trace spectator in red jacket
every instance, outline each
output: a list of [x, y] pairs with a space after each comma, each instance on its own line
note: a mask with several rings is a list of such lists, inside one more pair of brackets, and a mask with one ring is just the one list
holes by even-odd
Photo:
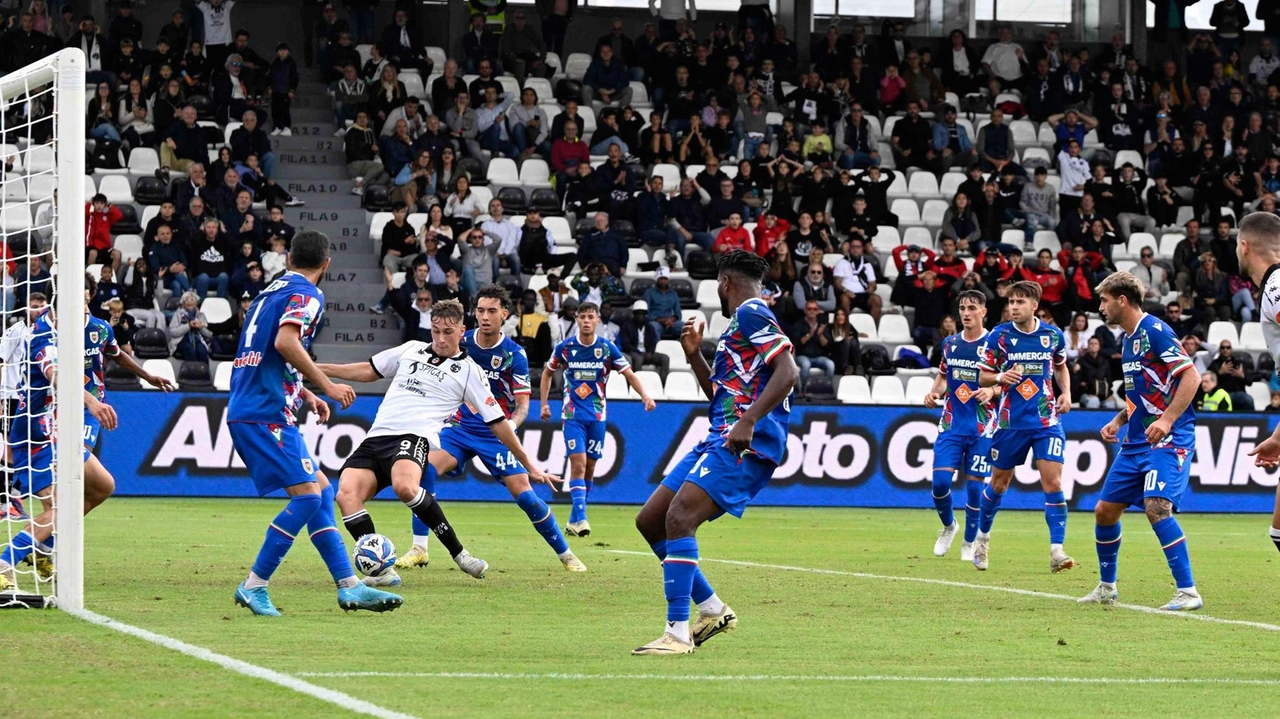
[[902, 305], [907, 304], [910, 300], [908, 287], [925, 272], [936, 256], [935, 252], [929, 248], [923, 248], [914, 244], [908, 245], [902, 244], [892, 250], [891, 256], [897, 268], [901, 280], [895, 282], [890, 301], [895, 304]]
[[752, 239], [750, 233], [743, 227], [742, 214], [735, 211], [729, 214], [728, 224], [718, 234], [712, 249], [713, 255], [719, 255], [734, 250], [752, 251]]
[[764, 214], [762, 220], [754, 230], [755, 248], [756, 253], [762, 257], [767, 257], [774, 247], [783, 242], [791, 228], [791, 224], [771, 210]]
[[122, 219], [123, 215], [120, 209], [109, 204], [105, 195], [100, 193], [93, 196], [91, 203], [85, 206], [86, 238], [86, 264], [91, 265], [105, 262], [109, 255], [113, 270], [118, 270], [120, 259], [120, 253], [112, 249], [111, 228]]
[[577, 122], [570, 121], [565, 123], [563, 137], [558, 138], [552, 143], [550, 164], [553, 171], [557, 172], [557, 188], [562, 194], [569, 180], [568, 171], [582, 163], [589, 163], [590, 159], [589, 148], [579, 135]]
[[935, 257], [928, 263], [927, 268], [942, 276], [940, 279], [944, 279], [948, 282], [953, 282], [961, 278], [968, 270], [966, 263], [957, 253], [957, 244], [955, 239], [948, 237], [941, 240], [941, 254]]

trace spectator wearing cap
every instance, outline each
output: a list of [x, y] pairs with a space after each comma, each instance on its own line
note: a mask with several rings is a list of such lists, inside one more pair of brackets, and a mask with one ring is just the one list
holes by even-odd
[[659, 267], [656, 273], [656, 284], [646, 289], [642, 297], [648, 308], [649, 321], [658, 337], [678, 338], [682, 329], [682, 310], [679, 296], [670, 284], [670, 269], [666, 267]]
[[[485, 15], [475, 12], [471, 17], [471, 25], [463, 39], [463, 45], [466, 73], [478, 73], [480, 61], [486, 59], [498, 64], [499, 53], [499, 42], [497, 36], [486, 26]], [[495, 68], [496, 73], [501, 74], [501, 66]]]
[[646, 365], [655, 366], [664, 381], [670, 367], [670, 358], [665, 354], [656, 352], [661, 335], [657, 328], [657, 324], [649, 319], [649, 306], [643, 299], [632, 304], [631, 309], [631, 321], [622, 322], [619, 328], [618, 341], [621, 351], [627, 355], [632, 366], [638, 369]]
[[527, 76], [549, 77], [550, 69], [545, 63], [547, 48], [541, 33], [527, 22], [526, 12], [522, 9], [516, 9], [512, 17], [512, 23], [505, 28], [499, 43], [500, 58], [502, 63], [522, 86]]
[[603, 45], [598, 48], [596, 55], [583, 78], [582, 91], [582, 103], [588, 104], [597, 99], [607, 105], [616, 105], [620, 107], [630, 105], [632, 100], [631, 78], [621, 60], [615, 57], [611, 45]]
[[958, 124], [956, 108], [950, 105], [944, 105], [942, 109], [943, 120], [933, 125], [931, 147], [934, 164], [933, 171], [940, 176], [952, 167], [969, 165], [976, 159], [972, 140], [964, 126]]
[[904, 280], [896, 282], [889, 301], [899, 305], [906, 304], [909, 300], [908, 289], [915, 280], [926, 271], [937, 254], [931, 249], [923, 248], [915, 244], [904, 244], [897, 247], [891, 252], [891, 256], [897, 268], [899, 277]]

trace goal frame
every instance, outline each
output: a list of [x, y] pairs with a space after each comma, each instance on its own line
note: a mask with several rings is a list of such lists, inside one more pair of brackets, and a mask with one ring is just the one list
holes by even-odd
[[[54, 263], [51, 272], [56, 300], [54, 309], [65, 330], [57, 333], [57, 350], [60, 360], [57, 368], [55, 433], [62, 441], [57, 442], [54, 460], [55, 545], [54, 556], [56, 576], [52, 603], [65, 610], [76, 611], [84, 609], [84, 494], [82, 440], [84, 431], [83, 332], [85, 254], [84, 185], [86, 146], [86, 57], [80, 48], [67, 48], [0, 78], [0, 103], [6, 104], [45, 85], [52, 85], [54, 170], [57, 196], [53, 204]], [[20, 151], [30, 156], [31, 144]]]

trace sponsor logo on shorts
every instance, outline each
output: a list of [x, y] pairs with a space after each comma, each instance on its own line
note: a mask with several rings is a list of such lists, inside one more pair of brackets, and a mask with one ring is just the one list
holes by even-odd
[[990, 453], [993, 460], [998, 460], [999, 453], [998, 449], [992, 448]]
[[567, 439], [566, 442], [567, 448], [571, 451], [576, 449], [576, 439]]

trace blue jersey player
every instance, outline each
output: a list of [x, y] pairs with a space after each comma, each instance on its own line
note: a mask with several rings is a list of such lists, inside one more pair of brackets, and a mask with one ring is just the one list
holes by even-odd
[[[987, 570], [991, 526], [1016, 467], [1022, 465], [1029, 452], [1037, 462], [1044, 496], [1045, 515], [1050, 535], [1051, 571], [1057, 572], [1073, 568], [1074, 561], [1063, 549], [1067, 518], [1067, 508], [1061, 486], [1066, 437], [1057, 415], [1070, 411], [1070, 378], [1066, 362], [1066, 340], [1058, 328], [1041, 323], [1035, 314], [1041, 295], [1040, 284], [1021, 280], [1008, 288], [1008, 306], [1012, 321], [996, 326], [988, 337], [983, 350], [981, 382], [983, 386], [1002, 386], [1002, 396], [998, 407], [996, 428], [991, 448], [992, 480], [980, 497], [979, 529], [974, 542], [974, 566], [980, 570]], [[1062, 393], [1055, 394], [1055, 379]]]
[[1118, 595], [1116, 584], [1121, 537], [1121, 517], [1129, 505], [1142, 506], [1165, 555], [1176, 585], [1175, 597], [1159, 609], [1170, 611], [1197, 610], [1204, 604], [1194, 584], [1185, 536], [1174, 514], [1187, 487], [1195, 444], [1195, 412], [1191, 406], [1199, 386], [1199, 374], [1176, 334], [1165, 323], [1143, 311], [1143, 286], [1138, 278], [1124, 271], [1106, 277], [1098, 286], [1101, 313], [1108, 322], [1120, 325], [1124, 331], [1122, 354], [1126, 407], [1100, 431], [1104, 440], [1115, 443], [1124, 432], [1120, 453], [1110, 468], [1095, 510], [1097, 551], [1100, 568], [1100, 584], [1079, 602], [1115, 605]]
[[[756, 254], [736, 249], [723, 255], [718, 262], [718, 290], [722, 313], [731, 320], [718, 342], [712, 368], [701, 355], [702, 328], [694, 318], [684, 324], [680, 343], [704, 392], [710, 397], [708, 436], [683, 458], [650, 497], [636, 518], [636, 526], [662, 562], [668, 617], [663, 635], [632, 653], [639, 655], [687, 654], [716, 634], [734, 630], [738, 618], [717, 596], [698, 566], [698, 544], [695, 534], [700, 525], [727, 513], [740, 518], [748, 502], [766, 485], [783, 458], [787, 444], [790, 395], [799, 375], [791, 344], [760, 294], [770, 266]], [[690, 629], [690, 600], [698, 604], [698, 621]]]
[[943, 526], [934, 545], [934, 556], [945, 556], [959, 530], [954, 515], [951, 488], [956, 471], [966, 478], [966, 523], [961, 553], [962, 561], [972, 561], [974, 541], [978, 530], [980, 495], [990, 474], [991, 435], [994, 430], [996, 388], [979, 386], [981, 353], [987, 334], [983, 324], [986, 316], [986, 296], [978, 291], [966, 290], [957, 299], [963, 331], [947, 338], [942, 342], [942, 361], [931, 392], [925, 396], [925, 407], [943, 409], [933, 450], [932, 499]]
[[[492, 476], [502, 482], [538, 532], [557, 554], [566, 570], [580, 572], [588, 570], [569, 548], [553, 512], [532, 489], [528, 470], [501, 442], [480, 415], [464, 404], [451, 423], [440, 432], [440, 448], [430, 452], [431, 475], [438, 473], [461, 475], [470, 459], [477, 458]], [[486, 375], [490, 390], [514, 428], [518, 428], [527, 418], [531, 391], [527, 355], [520, 345], [502, 333], [502, 326], [508, 316], [509, 295], [503, 286], [492, 284], [481, 288], [476, 296], [474, 312], [477, 329], [466, 331], [460, 346]], [[429, 528], [415, 517], [413, 524], [413, 547], [398, 559], [397, 567], [404, 568], [427, 565]], [[434, 486], [427, 489], [434, 495]]]
[[227, 421], [234, 445], [262, 496], [282, 489], [290, 498], [286, 506], [269, 525], [265, 539], [248, 577], [236, 588], [235, 602], [257, 615], [280, 616], [269, 598], [266, 585], [297, 537], [305, 528], [338, 586], [338, 605], [345, 610], [391, 611], [403, 602], [398, 596], [359, 583], [334, 518], [334, 489], [315, 465], [296, 426], [296, 411], [305, 403], [323, 423], [329, 417], [329, 405], [302, 386], [304, 377], [346, 409], [356, 396], [351, 386], [336, 384], [323, 374], [306, 351], [319, 323], [324, 299], [317, 284], [329, 265], [329, 239], [314, 230], [296, 234], [288, 258], [288, 271], [264, 290], [251, 304], [233, 367]]
[[[29, 560], [34, 552], [37, 572], [46, 579], [52, 576], [53, 531], [56, 515], [54, 507], [55, 403], [56, 380], [59, 364], [57, 349], [57, 323], [54, 309], [51, 305], [32, 325], [25, 364], [25, 381], [19, 397], [18, 414], [12, 422], [8, 439], [12, 450], [14, 487], [18, 491], [41, 499], [43, 511], [0, 552], [0, 592], [15, 588], [13, 572], [18, 563]], [[168, 391], [175, 389], [171, 381], [147, 373], [128, 355], [121, 352], [110, 324], [89, 314], [89, 301], [96, 293], [96, 280], [86, 274], [84, 316], [84, 348], [83, 371], [85, 412], [83, 437], [84, 513], [88, 514], [114, 493], [115, 479], [92, 453], [101, 429], [114, 430], [119, 422], [115, 412], [105, 401], [105, 366], [108, 358], [155, 387]]]
[[550, 404], [545, 400], [549, 395], [552, 379], [556, 371], [564, 369], [564, 387], [562, 405], [563, 434], [570, 467], [569, 480], [572, 508], [565, 532], [571, 536], [589, 536], [590, 527], [585, 510], [597, 460], [602, 457], [606, 431], [606, 403], [605, 390], [610, 371], [620, 372], [641, 399], [647, 412], [656, 406], [631, 368], [629, 362], [614, 343], [595, 333], [600, 321], [599, 308], [592, 302], [582, 302], [576, 310], [577, 332], [564, 340], [556, 347], [544, 369], [541, 380], [541, 420], [548, 421], [551, 417]]

